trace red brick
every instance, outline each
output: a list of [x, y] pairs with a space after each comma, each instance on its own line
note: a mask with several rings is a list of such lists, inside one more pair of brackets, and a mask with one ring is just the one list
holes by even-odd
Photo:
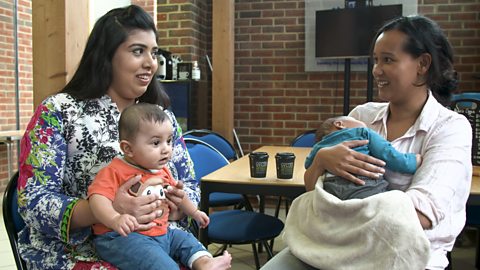
[[305, 129], [306, 127], [306, 122], [304, 121], [286, 121], [285, 124], [285, 128], [292, 128]]
[[452, 21], [453, 20], [457, 20], [472, 21], [477, 21], [478, 23], [478, 17], [477, 19], [478, 13], [468, 12], [463, 12], [461, 13], [454, 13], [450, 15]]
[[258, 18], [256, 19], [252, 19], [251, 22], [251, 26], [257, 27], [258, 28], [262, 26], [272, 26], [273, 24], [273, 20], [269, 18]]
[[265, 90], [273, 87], [273, 83], [272, 82], [264, 81], [255, 81], [257, 82], [252, 82], [251, 86], [253, 87], [251, 88], [263, 89], [262, 92], [264, 96], [266, 91], [267, 93], [268, 91], [269, 90]]
[[[272, 10], [273, 8], [273, 4], [271, 3], [252, 3], [251, 5], [251, 9], [254, 10]], [[265, 16], [265, 14], [262, 15]]]
[[290, 49], [282, 50], [278, 50], [278, 48], [275, 52], [275, 56], [278, 57], [294, 57], [298, 55], [298, 52], [295, 50]]
[[296, 9], [298, 4], [293, 1], [289, 2], [276, 2], [274, 6], [274, 9], [285, 9], [287, 10]]
[[272, 131], [271, 129], [257, 128], [259, 129], [252, 130], [251, 134], [253, 135], [270, 136], [272, 135]]
[[297, 68], [297, 66], [279, 66], [275, 67], [275, 72], [278, 73], [292, 73], [292, 72], [294, 73], [300, 71]]
[[275, 82], [275, 83], [274, 87], [279, 88], [295, 88], [297, 84], [296, 82], [286, 81], [282, 81], [280, 82]]
[[274, 137], [268, 136], [266, 137], [262, 137], [261, 139], [262, 145], [279, 145], [283, 144], [283, 138], [281, 137]]
[[437, 7], [437, 11], [441, 13], [444, 12], [450, 13], [454, 12], [458, 12], [462, 10], [462, 7], [459, 5], [440, 5], [438, 6]]
[[272, 80], [276, 81], [279, 80], [283, 80], [285, 75], [283, 74], [262, 74], [261, 77], [262, 80]]
[[283, 10], [263, 10], [262, 13], [264, 17], [281, 17], [285, 15], [285, 11]]
[[439, 4], [447, 4], [451, 1], [447, 0], [423, 0], [423, 4], [427, 5], [432, 4], [438, 5]]
[[[261, 58], [262, 64], [275, 65], [280, 65], [285, 63], [285, 59], [279, 58], [263, 58], [262, 60]], [[260, 56], [259, 54], [258, 56]]]

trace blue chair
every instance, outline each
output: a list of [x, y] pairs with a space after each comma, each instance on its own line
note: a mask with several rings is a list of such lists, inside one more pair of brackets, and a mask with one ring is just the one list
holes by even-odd
[[[216, 148], [203, 141], [194, 138], [184, 137], [185, 142], [191, 158], [194, 164], [194, 168], [196, 179], [199, 182], [202, 177], [230, 163]], [[246, 201], [245, 197], [241, 194], [217, 192], [210, 194], [209, 200], [212, 207], [227, 206], [235, 206], [239, 207], [245, 205], [249, 205]], [[215, 155], [211, 154], [210, 157], [204, 157], [198, 153], [203, 153], [210, 150], [218, 153]]]
[[290, 144], [291, 146], [296, 147], [313, 147], [316, 141], [315, 135], [316, 131], [315, 129], [311, 130], [308, 130], [294, 138]]
[[[477, 166], [480, 165], [480, 156], [478, 152], [479, 142], [480, 138], [476, 135], [480, 132], [476, 128], [479, 120], [478, 117], [480, 114], [480, 93], [463, 93], [459, 94], [453, 95], [450, 108], [466, 116], [470, 123], [471, 123], [473, 135], [472, 150], [472, 164]], [[480, 231], [478, 231], [480, 228], [480, 206], [476, 205], [466, 205], [466, 226], [469, 226], [477, 228], [477, 240], [475, 267], [480, 270]]]
[[25, 262], [21, 257], [18, 251], [18, 232], [26, 226], [22, 218], [18, 213], [17, 190], [17, 182], [20, 173], [16, 172], [9, 182], [6, 188], [3, 199], [3, 217], [7, 233], [10, 243], [15, 261], [17, 269], [26, 270], [27, 268]]
[[273, 257], [272, 245], [269, 245], [267, 241], [272, 240], [281, 234], [285, 224], [278, 218], [261, 213], [242, 210], [227, 210], [215, 212], [210, 215], [210, 223], [208, 227], [208, 239], [209, 243], [215, 243], [224, 244], [224, 250], [227, 245], [234, 245], [251, 244], [255, 261], [256, 269], [260, 269], [260, 265], [258, 256], [257, 243], [263, 245], [268, 255], [268, 260]]
[[215, 148], [221, 153], [230, 161], [238, 159], [239, 157], [234, 147], [226, 138], [219, 134], [213, 131], [206, 129], [194, 129], [192, 130], [186, 131], [183, 135], [184, 138], [194, 138], [205, 142], [209, 144]]
[[[210, 215], [210, 223], [207, 229], [208, 239], [209, 243], [216, 243], [223, 244], [222, 253], [227, 247], [227, 245], [248, 244], [252, 244], [256, 267], [260, 268], [256, 244], [260, 243], [265, 246], [269, 259], [273, 256], [272, 248], [268, 245], [267, 241], [273, 239], [279, 235], [283, 229], [284, 225], [282, 221], [274, 217], [252, 211], [251, 206], [249, 211], [236, 209], [232, 210], [216, 211]], [[210, 145], [202, 141], [188, 137], [183, 139], [185, 140], [190, 156], [193, 160], [196, 177], [200, 179], [205, 175], [210, 173], [228, 164], [228, 162], [222, 154]], [[210, 194], [209, 201], [212, 206], [213, 195], [219, 193], [217, 192]]]

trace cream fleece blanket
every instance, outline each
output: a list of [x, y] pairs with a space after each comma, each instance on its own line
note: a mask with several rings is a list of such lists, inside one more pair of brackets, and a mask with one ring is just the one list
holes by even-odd
[[379, 194], [363, 199], [355, 199], [343, 201], [324, 191], [322, 181], [318, 181], [315, 190], [306, 193], [294, 200], [287, 217], [284, 235], [284, 239], [293, 254], [298, 258], [310, 265], [323, 270], [336, 269], [368, 270], [377, 269], [390, 269], [406, 270], [425, 269], [429, 256], [429, 242], [421, 226], [412, 203], [408, 196], [402, 191], [391, 191]]

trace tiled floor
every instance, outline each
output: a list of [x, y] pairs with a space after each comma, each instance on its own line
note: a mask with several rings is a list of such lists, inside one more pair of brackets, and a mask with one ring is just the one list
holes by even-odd
[[[455, 270], [474, 270], [475, 250], [475, 246], [472, 240], [469, 239], [475, 239], [475, 231], [471, 230], [466, 230], [464, 241], [462, 241], [462, 245], [458, 245], [454, 248], [453, 255], [453, 264]], [[229, 248], [228, 250], [232, 255], [233, 257], [232, 270], [250, 270], [255, 269], [254, 258], [251, 249], [251, 245], [243, 245], [241, 246], [234, 246]], [[10, 246], [4, 225], [3, 218], [0, 213], [1, 220], [0, 231], [0, 270], [11, 270], [16, 269], [14, 260], [11, 251]], [[274, 253], [283, 249], [284, 245], [281, 239], [275, 239]], [[266, 262], [266, 254], [264, 252], [260, 254], [260, 261], [262, 265]], [[218, 250], [218, 246], [214, 245], [210, 245], [209, 250], [213, 253]], [[282, 213], [279, 216], [284, 217]]]

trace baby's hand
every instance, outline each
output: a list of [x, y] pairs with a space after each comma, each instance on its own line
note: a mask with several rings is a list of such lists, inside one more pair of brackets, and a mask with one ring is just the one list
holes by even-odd
[[420, 167], [420, 166], [422, 162], [422, 156], [420, 154], [416, 154], [416, 162], [417, 168]]
[[131, 215], [125, 214], [117, 214], [112, 220], [112, 224], [111, 229], [112, 229], [118, 233], [123, 236], [127, 236], [130, 233], [136, 230], [139, 226], [138, 222], [137, 222], [136, 218]]
[[205, 228], [207, 227], [209, 223], [209, 219], [208, 215], [204, 212], [199, 210], [196, 210], [196, 211], [192, 216], [197, 222], [198, 223], [200, 228]]

